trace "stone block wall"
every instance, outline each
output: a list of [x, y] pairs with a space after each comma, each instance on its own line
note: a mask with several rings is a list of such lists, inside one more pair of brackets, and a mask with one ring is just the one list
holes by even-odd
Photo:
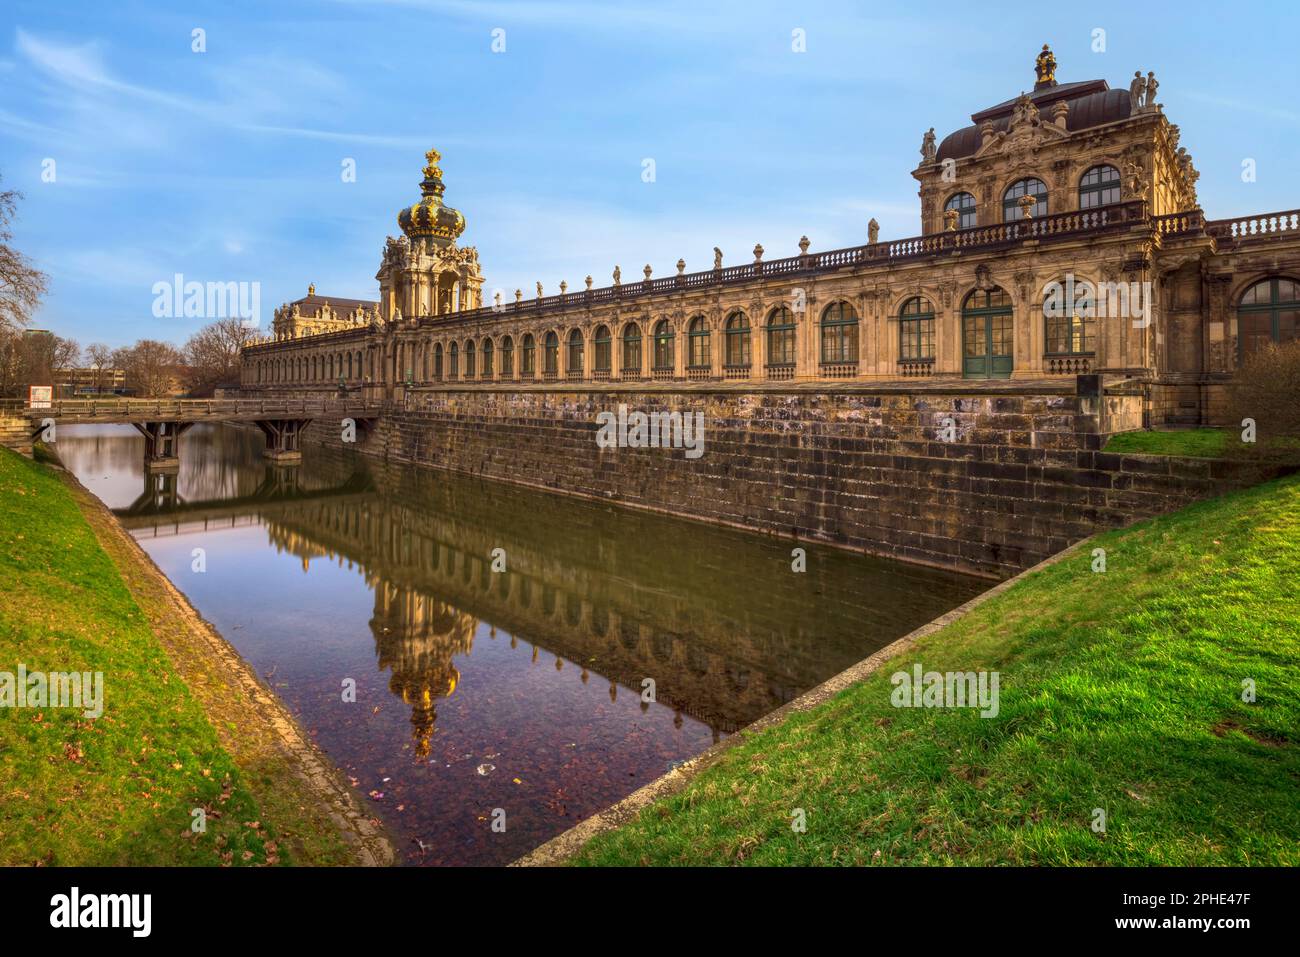
[[[877, 554], [997, 577], [1008, 576], [1101, 529], [1121, 526], [1259, 477], [1257, 469], [1231, 463], [1112, 454], [1099, 451], [1107, 434], [1140, 413], [1141, 397], [1099, 400], [1051, 393], [907, 393], [886, 391], [794, 392], [567, 390], [429, 389], [408, 395], [405, 409], [385, 416], [358, 443], [362, 451], [389, 459], [626, 504], [796, 538], [816, 539]], [[598, 448], [598, 413], [616, 411], [621, 402], [630, 411], [704, 413], [704, 454], [692, 460], [679, 448]], [[341, 447], [338, 423], [321, 421], [312, 424], [305, 438]], [[1098, 401], [1115, 406], [1099, 416]]]

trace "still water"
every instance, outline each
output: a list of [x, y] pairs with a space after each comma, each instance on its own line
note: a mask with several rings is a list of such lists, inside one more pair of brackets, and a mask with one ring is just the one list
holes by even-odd
[[[978, 579], [806, 545], [807, 572], [792, 572], [791, 542], [441, 473], [388, 467], [362, 457], [308, 447], [300, 467], [273, 466], [262, 459], [260, 433], [228, 426], [199, 425], [183, 437], [179, 476], [144, 479], [142, 440], [128, 427], [60, 427], [57, 451], [69, 468], [106, 503], [189, 600], [269, 683], [393, 834], [400, 853], [409, 864], [504, 864], [988, 586]], [[347, 680], [355, 682], [355, 703], [343, 700]]]

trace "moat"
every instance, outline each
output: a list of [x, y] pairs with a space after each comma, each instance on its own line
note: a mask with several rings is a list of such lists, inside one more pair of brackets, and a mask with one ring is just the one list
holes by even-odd
[[262, 436], [250, 429], [200, 424], [183, 437], [180, 474], [144, 479], [141, 438], [128, 426], [61, 427], [56, 450], [67, 466], [108, 505], [172, 581], [272, 687], [393, 834], [401, 860], [414, 864], [505, 864], [888, 643], [987, 588], [984, 580], [803, 543], [807, 571], [792, 571], [792, 542], [437, 472], [391, 468], [366, 458], [307, 446], [301, 466], [274, 466], [261, 458]]

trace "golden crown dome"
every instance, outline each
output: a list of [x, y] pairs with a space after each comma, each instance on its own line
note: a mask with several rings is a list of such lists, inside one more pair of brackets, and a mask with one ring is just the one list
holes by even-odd
[[466, 223], [463, 215], [457, 210], [443, 204], [442, 198], [445, 188], [441, 178], [442, 172], [438, 164], [441, 157], [437, 150], [431, 149], [425, 154], [427, 162], [423, 170], [424, 179], [420, 182], [422, 197], [420, 201], [398, 212], [397, 222], [404, 234], [411, 238], [431, 238], [440, 246], [453, 241], [463, 233]]

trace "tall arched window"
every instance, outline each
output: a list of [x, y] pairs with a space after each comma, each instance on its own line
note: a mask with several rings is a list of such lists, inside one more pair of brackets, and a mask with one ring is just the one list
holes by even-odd
[[1053, 285], [1058, 293], [1052, 294], [1050, 288], [1043, 301], [1046, 341], [1046, 354], [1051, 355], [1091, 354], [1095, 352], [1097, 300], [1094, 292], [1086, 292], [1075, 279], [1058, 280]]
[[624, 379], [641, 375], [641, 336], [639, 326], [635, 323], [629, 322], [624, 327], [622, 337], [622, 352], [620, 374]]
[[724, 356], [726, 367], [747, 368], [751, 365], [751, 331], [750, 322], [745, 312], [737, 310], [729, 315], [725, 323], [725, 352]]
[[698, 369], [711, 367], [711, 336], [706, 317], [699, 315], [691, 319], [688, 327], [689, 343], [688, 359], [690, 367]]
[[452, 342], [450, 346], [449, 357], [449, 367], [450, 379], [454, 380], [459, 377], [459, 347], [456, 342]]
[[976, 200], [970, 192], [958, 192], [949, 198], [945, 203], [944, 210], [956, 210], [958, 214], [958, 228], [963, 229], [977, 226]]
[[1010, 378], [1013, 366], [1013, 316], [1011, 299], [1002, 289], [995, 287], [990, 290], [974, 290], [967, 296], [962, 308], [963, 336], [963, 376], [973, 378]]
[[654, 369], [664, 371], [675, 369], [674, 345], [675, 337], [670, 323], [665, 319], [659, 321], [654, 328]]
[[500, 353], [500, 359], [501, 375], [503, 378], [510, 379], [514, 377], [514, 346], [512, 337], [508, 335], [502, 338]]
[[437, 343], [434, 348], [434, 379], [440, 382], [443, 378], [443, 371], [444, 353], [442, 343]]
[[594, 371], [600, 373], [610, 373], [612, 369], [612, 347], [610, 331], [607, 325], [602, 324], [596, 328], [594, 336]]
[[821, 322], [821, 362], [826, 364], [853, 363], [858, 362], [858, 318], [852, 305], [844, 301], [839, 301], [830, 304], [822, 313]]
[[935, 353], [935, 316], [933, 307], [930, 301], [923, 297], [914, 297], [904, 302], [899, 315], [900, 341], [899, 356], [901, 361], [922, 361], [933, 360]]
[[768, 348], [767, 363], [769, 367], [795, 364], [796, 329], [793, 315], [787, 307], [781, 305], [769, 313], [767, 321], [767, 344]]
[[465, 375], [466, 379], [472, 379], [475, 375], [475, 346], [473, 340], [467, 340], [464, 347]]
[[1039, 219], [1048, 214], [1048, 195], [1046, 185], [1038, 178], [1025, 178], [1014, 183], [1004, 192], [1003, 205], [1003, 221], [1008, 223], [1023, 220], [1023, 211], [1021, 207], [1021, 198], [1025, 196], [1033, 196], [1035, 201], [1032, 210], [1033, 219]]
[[486, 378], [491, 378], [494, 373], [494, 347], [493, 342], [490, 337], [484, 339], [482, 346], [482, 376]]
[[549, 331], [546, 335], [544, 341], [544, 363], [543, 370], [545, 375], [550, 376], [558, 375], [559, 353], [559, 340], [556, 331]]
[[566, 361], [566, 372], [570, 374], [583, 372], [584, 354], [584, 343], [581, 331], [575, 328], [570, 333], [568, 339], [568, 347]]
[[522, 354], [521, 371], [522, 375], [530, 377], [535, 375], [536, 366], [535, 355], [535, 337], [530, 333], [524, 336], [522, 344]]
[[1272, 277], [1253, 284], [1240, 299], [1238, 309], [1238, 348], [1241, 359], [1272, 344], [1281, 344], [1296, 341], [1300, 336], [1300, 281], [1284, 277]]
[[1079, 209], [1089, 209], [1121, 202], [1121, 181], [1119, 172], [1115, 167], [1108, 165], [1098, 165], [1088, 170], [1080, 180], [1079, 191]]

